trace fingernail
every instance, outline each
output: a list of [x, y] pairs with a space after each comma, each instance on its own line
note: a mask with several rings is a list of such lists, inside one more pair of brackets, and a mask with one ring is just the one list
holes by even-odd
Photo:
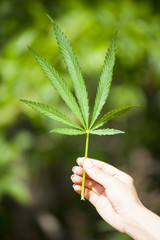
[[79, 157], [76, 159], [77, 164], [80, 164], [78, 162], [83, 158]]
[[75, 175], [73, 175], [75, 174], [71, 175], [70, 179], [72, 180]]
[[73, 184], [72, 186], [74, 189], [75, 184]]
[[73, 173], [76, 167], [75, 165], [72, 169]]
[[84, 162], [84, 166], [88, 168], [92, 168], [93, 167], [93, 163], [88, 159], [85, 159]]
[[79, 163], [77, 162], [81, 159], [79, 158], [76, 159], [77, 164]]

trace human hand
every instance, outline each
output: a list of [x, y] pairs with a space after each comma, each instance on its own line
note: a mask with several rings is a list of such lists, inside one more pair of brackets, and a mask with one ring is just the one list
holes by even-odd
[[82, 158], [77, 159], [78, 166], [73, 167], [74, 175], [70, 176], [74, 184], [73, 187], [76, 192], [80, 194], [81, 190], [82, 179], [83, 169], [84, 169], [86, 173], [85, 188], [85, 198], [89, 200], [95, 207], [97, 211], [103, 219], [120, 232], [127, 233], [126, 229], [130, 212], [134, 213], [133, 212], [137, 205], [143, 206], [140, 201], [136, 192], [133, 181], [133, 178], [127, 174], [108, 164], [101, 161], [96, 160], [87, 158], [88, 159]]

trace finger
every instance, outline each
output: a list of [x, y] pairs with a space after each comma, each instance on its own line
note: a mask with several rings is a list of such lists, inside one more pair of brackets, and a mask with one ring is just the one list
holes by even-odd
[[[84, 194], [85, 198], [86, 199], [90, 201], [102, 218], [112, 226], [115, 227], [115, 223], [116, 225], [116, 229], [120, 231], [122, 231], [120, 227], [119, 226], [121, 222], [119, 217], [113, 208], [111, 204], [106, 197], [102, 195], [100, 196], [99, 197], [96, 193], [89, 189], [85, 188]], [[79, 194], [81, 194], [81, 186], [79, 185], [74, 185], [73, 187], [75, 191]]]
[[[108, 209], [110, 213], [112, 208], [112, 207], [110, 203], [107, 198], [103, 195], [100, 196], [98, 195], [93, 191], [87, 188], [85, 188], [84, 193], [85, 198], [91, 202], [97, 210], [102, 217], [104, 214], [104, 210]], [[79, 194], [81, 194], [81, 186], [76, 184], [73, 187], [75, 191]]]
[[[78, 166], [74, 166], [72, 169], [73, 173], [77, 175], [82, 176], [83, 175], [83, 171], [84, 169], [83, 168]], [[86, 173], [86, 177], [89, 177], [87, 175]]]
[[105, 188], [109, 188], [113, 186], [113, 184], [115, 184], [118, 180], [115, 178], [107, 174], [102, 170], [104, 169], [101, 169], [95, 165], [94, 166], [95, 161], [93, 161], [87, 158], [83, 162], [83, 167], [86, 172], [91, 179], [92, 179], [101, 185]]
[[[113, 176], [118, 172], [120, 171], [120, 170], [107, 163], [103, 162], [102, 161], [90, 158], [86, 158], [88, 159], [95, 164], [93, 165], [99, 168], [105, 172], [107, 174]], [[82, 158], [77, 158], [77, 161], [78, 165], [82, 167], [85, 159], [84, 157], [80, 157]]]
[[[122, 182], [124, 183], [128, 183], [128, 182], [130, 183], [132, 179], [129, 175], [122, 171], [109, 164], [95, 159], [90, 158], [86, 158], [89, 159], [94, 165], [95, 166], [101, 170], [105, 173], [116, 178]], [[77, 162], [79, 166], [83, 166], [83, 165], [85, 158], [83, 157], [81, 158], [77, 158]]]
[[81, 176], [83, 175], [83, 168], [79, 166], [74, 166], [72, 169], [73, 173], [78, 175]]
[[[84, 193], [84, 195], [85, 199], [89, 200], [95, 207], [97, 200], [98, 202], [99, 197], [100, 196], [96, 194], [96, 193], [91, 190], [87, 188], [85, 188]], [[79, 194], [81, 194], [81, 186], [76, 184], [74, 185], [73, 186], [74, 190]]]
[[[85, 187], [93, 191], [98, 195], [99, 195], [103, 194], [104, 190], [104, 189], [101, 185], [90, 179], [86, 178], [85, 181]], [[82, 177], [79, 176], [74, 174], [74, 175], [71, 176], [71, 179], [75, 185], [76, 184], [81, 185], [82, 183]]]

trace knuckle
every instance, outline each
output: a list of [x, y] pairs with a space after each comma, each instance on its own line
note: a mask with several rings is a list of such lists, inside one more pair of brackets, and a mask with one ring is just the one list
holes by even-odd
[[90, 200], [91, 191], [87, 188], [85, 188], [85, 198], [89, 200]]
[[100, 174], [101, 170], [96, 167], [93, 167], [92, 170], [92, 175], [96, 176]]
[[87, 188], [92, 189], [93, 187], [93, 182], [91, 180], [87, 180], [86, 178], [85, 184]]
[[134, 185], [134, 181], [133, 177], [132, 177], [128, 175], [128, 182], [132, 185]]

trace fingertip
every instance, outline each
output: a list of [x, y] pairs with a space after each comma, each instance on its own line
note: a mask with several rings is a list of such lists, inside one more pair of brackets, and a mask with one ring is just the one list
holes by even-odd
[[76, 162], [78, 165], [81, 158], [79, 156], [76, 160]]
[[76, 160], [76, 161], [79, 166], [84, 164], [83, 163], [83, 162], [85, 158], [83, 157], [78, 157]]
[[81, 192], [81, 186], [77, 184], [73, 184], [72, 186], [74, 190], [75, 191], [80, 194]]
[[75, 174], [72, 174], [70, 178], [72, 181], [73, 183], [73, 179], [75, 176]]
[[72, 171], [73, 173], [76, 167], [75, 165], [72, 169]]

